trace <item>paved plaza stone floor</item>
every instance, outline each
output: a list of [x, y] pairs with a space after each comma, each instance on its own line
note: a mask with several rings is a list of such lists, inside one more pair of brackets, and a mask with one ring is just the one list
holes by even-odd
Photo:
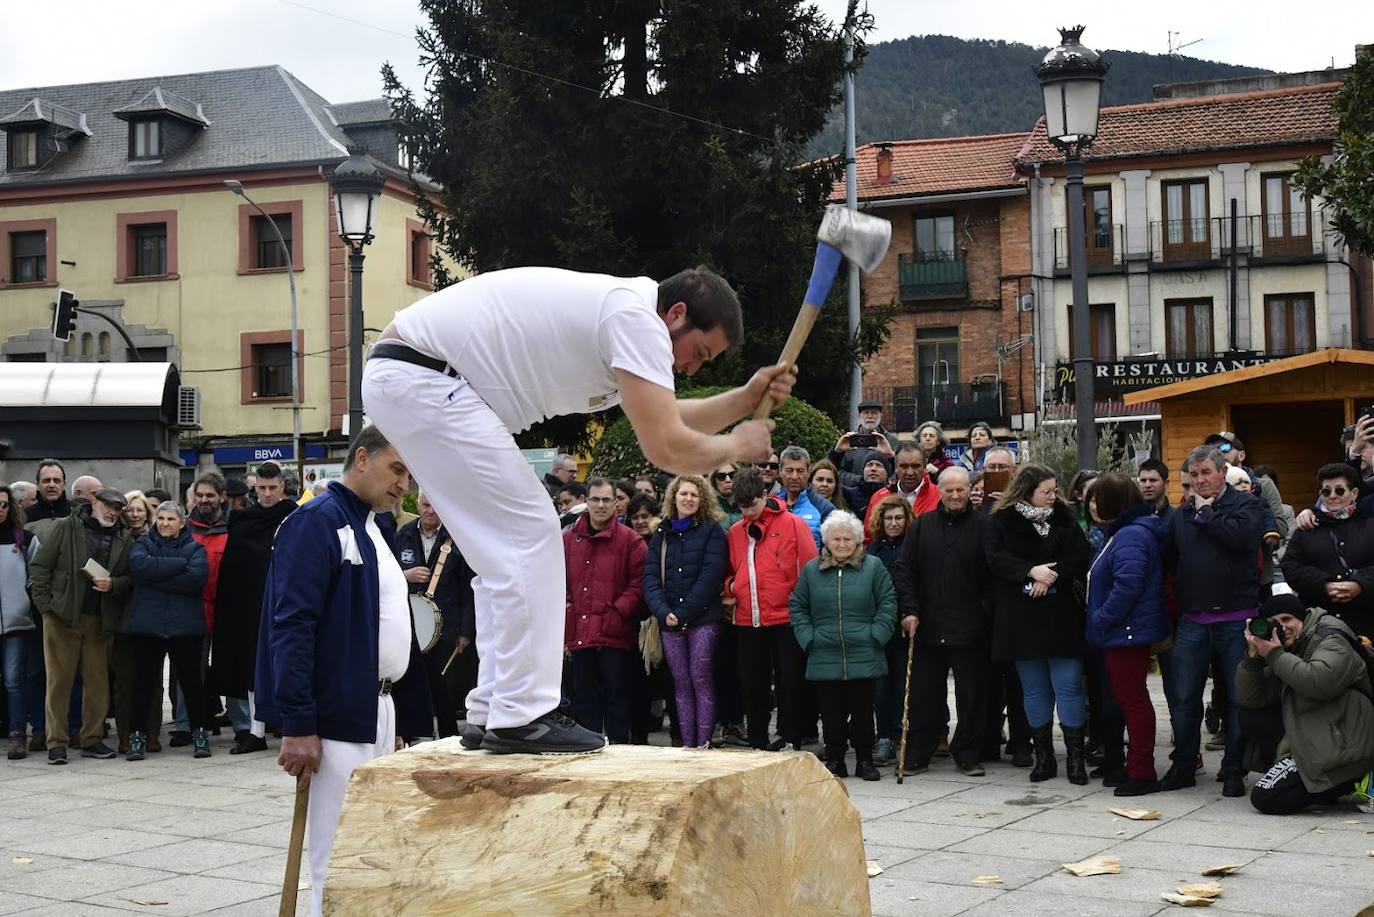
[[[962, 778], [947, 759], [937, 759], [930, 772], [896, 784], [887, 768], [882, 782], [844, 781], [862, 818], [867, 855], [884, 870], [869, 882], [876, 915], [1032, 915], [1130, 917], [1183, 911], [1159, 898], [1183, 882], [1201, 881], [1201, 869], [1224, 864], [1244, 864], [1238, 874], [1220, 880], [1226, 891], [1211, 910], [1228, 914], [1345, 917], [1374, 902], [1374, 817], [1348, 805], [1283, 818], [1259, 815], [1245, 799], [1224, 799], [1212, 776], [1220, 753], [1209, 752], [1196, 789], [1122, 800], [1096, 782], [1077, 788], [1062, 778], [1030, 785], [1026, 770], [992, 764], [985, 779]], [[275, 766], [276, 742], [271, 752], [233, 758], [226, 730], [209, 760], [193, 760], [189, 748], [167, 749], [139, 763], [73, 758], [66, 767], [50, 767], [42, 754], [0, 766], [0, 915], [212, 914], [233, 917], [275, 916], [292, 811], [292, 781]], [[1118, 856], [1121, 874], [1076, 878], [1060, 866], [1098, 854]], [[1134, 821], [1111, 814], [1111, 806], [1158, 809], [1160, 821]], [[1168, 722], [1161, 720], [1159, 763], [1167, 757]], [[1000, 886], [979, 886], [975, 877], [1000, 876]], [[299, 914], [308, 914], [307, 892], [300, 892]]]

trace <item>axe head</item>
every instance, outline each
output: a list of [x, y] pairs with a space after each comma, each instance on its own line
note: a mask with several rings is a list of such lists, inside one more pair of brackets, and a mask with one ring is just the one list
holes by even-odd
[[827, 207], [817, 234], [818, 240], [834, 246], [851, 262], [857, 265], [866, 273], [870, 273], [879, 265], [890, 243], [891, 225], [887, 220], [850, 209], [842, 205], [832, 204]]

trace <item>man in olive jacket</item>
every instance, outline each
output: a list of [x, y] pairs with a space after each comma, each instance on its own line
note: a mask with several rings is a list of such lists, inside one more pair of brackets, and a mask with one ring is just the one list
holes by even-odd
[[[67, 711], [78, 664], [83, 678], [81, 744], [83, 757], [114, 758], [116, 753], [101, 741], [105, 716], [109, 708], [108, 653], [110, 639], [127, 602], [131, 587], [127, 562], [133, 539], [119, 517], [127, 501], [117, 489], [102, 489], [89, 504], [81, 503], [69, 516], [50, 526], [30, 567], [33, 606], [43, 614], [43, 641], [47, 672], [46, 695], [47, 740], [50, 765], [67, 763]], [[93, 559], [109, 574], [96, 578], [82, 570]]]
[[1271, 753], [1278, 757], [1252, 789], [1251, 800], [1256, 809], [1267, 814], [1291, 814], [1313, 804], [1328, 803], [1352, 792], [1354, 782], [1369, 772], [1374, 763], [1374, 705], [1366, 664], [1355, 648], [1353, 631], [1337, 617], [1317, 608], [1305, 611], [1296, 596], [1284, 591], [1267, 601], [1262, 613], [1277, 627], [1268, 640], [1246, 630], [1247, 652], [1236, 673], [1236, 699], [1244, 713], [1251, 738], [1246, 764], [1256, 770], [1264, 768]]

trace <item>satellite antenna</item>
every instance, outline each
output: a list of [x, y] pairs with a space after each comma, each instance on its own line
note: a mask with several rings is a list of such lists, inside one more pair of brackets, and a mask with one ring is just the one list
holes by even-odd
[[1188, 42], [1175, 43], [1176, 37], [1181, 37], [1182, 33], [1170, 29], [1167, 33], [1167, 53], [1170, 83], [1174, 81], [1173, 62], [1181, 57], [1178, 52], [1185, 48], [1201, 43], [1204, 39], [1199, 38]]

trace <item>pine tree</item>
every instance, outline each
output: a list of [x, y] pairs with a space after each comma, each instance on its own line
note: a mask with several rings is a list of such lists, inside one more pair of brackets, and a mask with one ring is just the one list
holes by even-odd
[[[427, 212], [439, 244], [456, 260], [479, 272], [530, 264], [660, 278], [700, 263], [719, 271], [735, 285], [745, 309], [746, 342], [740, 354], [703, 369], [693, 384], [738, 384], [754, 367], [775, 361], [804, 293], [819, 214], [843, 164], [835, 160], [804, 162], [804, 149], [839, 100], [844, 64], [842, 32], [814, 7], [796, 0], [592, 0], [575, 4], [508, 0], [420, 0], [429, 25], [418, 34], [430, 95], [422, 103], [386, 69], [383, 76], [416, 168], [443, 184], [445, 212]], [[870, 311], [855, 341], [847, 333], [841, 293], [835, 294], [802, 358], [798, 395], [837, 417], [844, 416], [850, 362], [875, 352], [885, 340], [889, 311]], [[584, 418], [570, 418], [540, 427], [524, 440], [569, 445], [584, 442]], [[861, 37], [872, 23], [851, 4], [847, 21]]]

